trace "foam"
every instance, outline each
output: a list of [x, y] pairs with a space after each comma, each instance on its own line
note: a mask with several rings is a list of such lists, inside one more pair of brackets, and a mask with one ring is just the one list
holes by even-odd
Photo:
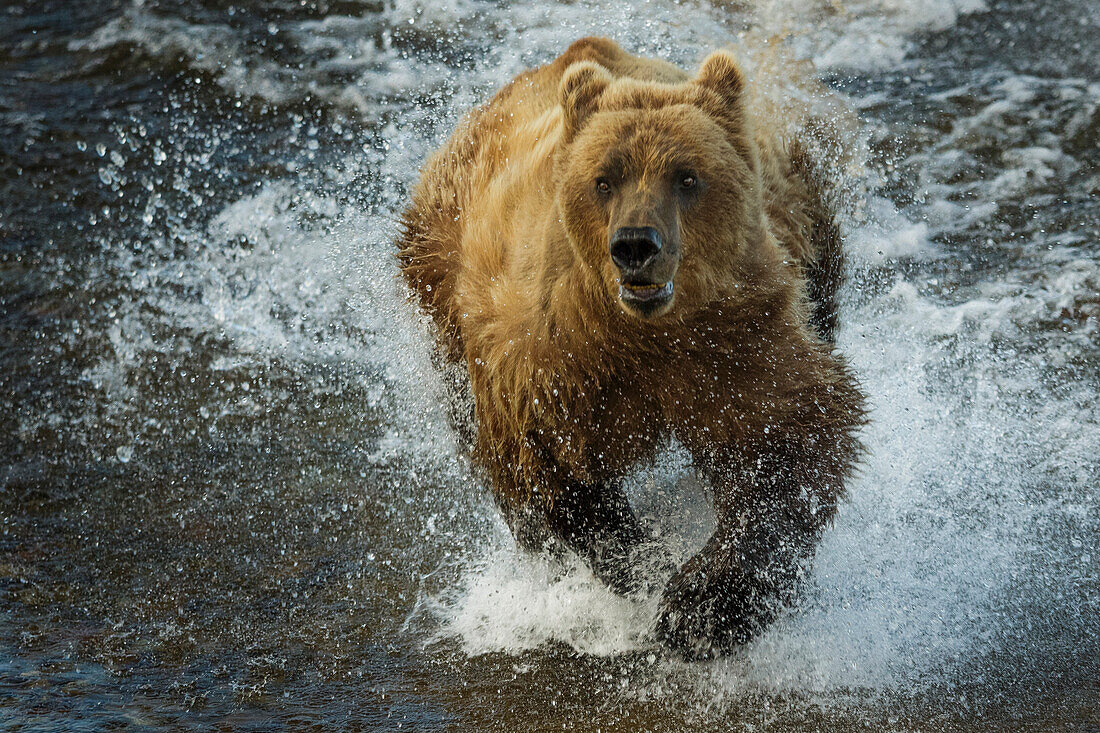
[[[570, 40], [585, 35], [610, 35], [638, 50], [687, 64], [697, 61], [701, 51], [728, 45], [735, 35], [748, 33], [761, 38], [788, 37], [801, 56], [812, 58], [820, 68], [878, 68], [901, 61], [909, 50], [906, 34], [922, 28], [937, 29], [949, 26], [961, 15], [985, 9], [982, 0], [938, 0], [917, 5], [887, 0], [847, 3], [839, 13], [833, 2], [793, 3], [788, 0], [761, 2], [745, 13], [718, 3], [686, 6], [672, 0], [647, 2], [644, 21], [632, 5], [606, 1], [562, 5], [544, 1], [524, 5], [522, 9], [488, 6], [463, 0], [426, 4], [413, 0], [398, 0], [358, 16], [336, 15], [317, 20], [287, 21], [269, 24], [268, 33], [293, 42], [287, 59], [276, 57], [262, 38], [245, 41], [231, 25], [215, 22], [193, 23], [159, 13], [136, 1], [85, 39], [70, 43], [72, 51], [98, 51], [128, 45], [159, 61], [174, 65], [180, 60], [194, 70], [209, 74], [229, 93], [275, 105], [320, 103], [367, 119], [386, 112], [385, 100], [441, 87], [454, 89], [453, 69], [425, 54], [409, 54], [397, 40], [411, 33], [431, 37], [461, 28], [467, 35], [448, 35], [451, 44], [483, 62], [463, 69], [460, 87], [486, 90], [501, 84], [521, 69], [558, 53]], [[523, 38], [520, 44], [486, 47], [482, 34], [492, 30]]]

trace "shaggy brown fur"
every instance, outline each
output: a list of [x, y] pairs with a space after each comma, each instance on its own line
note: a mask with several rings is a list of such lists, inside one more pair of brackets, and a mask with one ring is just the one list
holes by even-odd
[[[403, 221], [399, 258], [407, 281], [438, 325], [443, 353], [467, 366], [478, 420], [474, 458], [491, 476], [497, 499], [519, 542], [530, 549], [557, 543], [578, 552], [616, 590], [631, 591], [645, 582], [642, 558], [652, 547], [618, 484], [622, 475], [672, 435], [688, 449], [712, 487], [719, 526], [705, 548], [674, 575], [665, 588], [657, 634], [688, 656], [708, 656], [728, 650], [760, 631], [791, 592], [842, 492], [860, 448], [854, 433], [863, 420], [863, 398], [850, 371], [830, 347], [840, 266], [839, 235], [823, 190], [804, 151], [769, 134], [768, 121], [753, 129], [743, 75], [727, 52], [712, 53], [693, 78], [667, 63], [632, 56], [607, 39], [582, 39], [547, 66], [523, 73], [467, 119], [425, 166]], [[663, 310], [643, 314], [620, 299], [620, 272], [608, 254], [609, 238], [621, 223], [652, 223], [666, 239], [660, 262], [676, 294]]]

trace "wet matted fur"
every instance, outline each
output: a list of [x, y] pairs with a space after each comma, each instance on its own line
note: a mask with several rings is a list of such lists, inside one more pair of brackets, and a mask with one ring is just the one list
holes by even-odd
[[[857, 382], [832, 345], [842, 264], [839, 232], [825, 187], [802, 143], [777, 136], [769, 119], [753, 119], [745, 79], [732, 56], [720, 50], [706, 59], [694, 77], [662, 61], [632, 56], [607, 39], [579, 40], [551, 64], [523, 73], [468, 117], [426, 164], [402, 220], [399, 260], [408, 283], [438, 327], [441, 354], [468, 369], [476, 416], [475, 461], [491, 475], [495, 495], [519, 543], [528, 548], [567, 547], [579, 553], [611, 588], [630, 593], [648, 578], [644, 557], [656, 550], [627, 503], [620, 477], [672, 435], [687, 448], [711, 487], [719, 523], [707, 545], [672, 577], [664, 591], [657, 635], [688, 656], [705, 657], [729, 650], [759, 632], [794, 590], [861, 451], [856, 432], [864, 420], [864, 401]], [[643, 207], [657, 201], [680, 246], [671, 307], [653, 318], [630, 312], [619, 300], [619, 274], [608, 253], [610, 207]], [[687, 196], [660, 188], [671, 170], [689, 164], [700, 185]], [[624, 184], [613, 205], [594, 192], [594, 181], [604, 175]]]

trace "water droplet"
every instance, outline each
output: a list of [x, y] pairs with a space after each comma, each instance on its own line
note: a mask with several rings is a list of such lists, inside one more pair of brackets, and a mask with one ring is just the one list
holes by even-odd
[[121, 463], [125, 464], [130, 462], [134, 453], [134, 449], [132, 445], [126, 445], [120, 446], [116, 449], [116, 457]]
[[79, 151], [83, 152], [87, 150], [87, 145], [86, 141], [81, 140], [76, 142], [76, 146]]
[[107, 149], [104, 143], [98, 143], [95, 147], [96, 153], [101, 157], [105, 156]]

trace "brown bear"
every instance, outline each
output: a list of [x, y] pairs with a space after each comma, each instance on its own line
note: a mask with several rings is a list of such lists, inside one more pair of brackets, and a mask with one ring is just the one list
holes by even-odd
[[597, 577], [619, 592], [635, 592], [654, 574], [646, 558], [657, 551], [626, 499], [620, 479], [632, 466], [652, 456], [670, 436], [686, 447], [711, 489], [718, 525], [704, 548], [675, 573], [664, 589], [655, 634], [687, 657], [703, 658], [729, 651], [758, 633], [792, 597], [861, 449], [856, 433], [865, 416], [858, 382], [832, 346], [841, 258], [839, 236], [825, 187], [800, 144], [779, 139], [777, 120], [752, 121], [746, 80], [730, 53], [710, 54], [694, 77], [665, 62], [633, 56], [608, 39], [586, 38], [547, 65], [523, 73], [466, 119], [425, 165], [401, 224], [399, 260], [407, 281], [437, 325], [442, 355], [468, 369], [476, 417], [475, 462], [487, 470], [498, 502], [520, 546], [569, 548], [586, 560]]

